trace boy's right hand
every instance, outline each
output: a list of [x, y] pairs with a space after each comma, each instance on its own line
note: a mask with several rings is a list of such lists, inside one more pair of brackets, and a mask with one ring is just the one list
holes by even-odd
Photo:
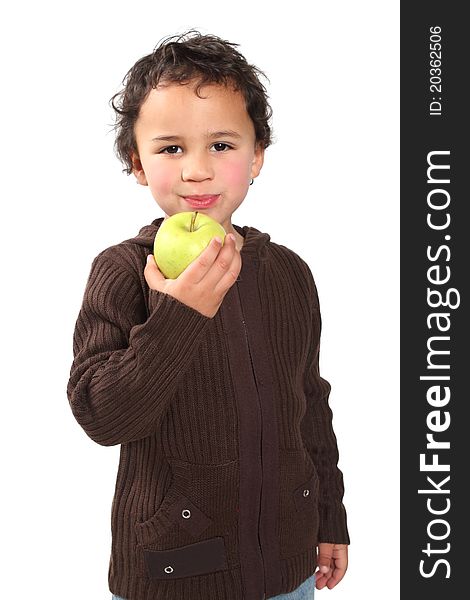
[[232, 234], [227, 234], [223, 246], [213, 238], [201, 254], [175, 279], [166, 279], [157, 266], [152, 253], [148, 256], [144, 274], [146, 280], [150, 288], [170, 295], [208, 317], [212, 318], [217, 312], [225, 295], [237, 279], [241, 268], [241, 259], [240, 252], [236, 247], [235, 239]]

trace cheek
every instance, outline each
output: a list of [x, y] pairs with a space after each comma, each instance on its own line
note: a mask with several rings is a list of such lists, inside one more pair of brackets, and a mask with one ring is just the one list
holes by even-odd
[[233, 188], [246, 186], [249, 181], [249, 168], [245, 159], [238, 161], [230, 161], [222, 165], [218, 173], [219, 177], [223, 178], [224, 183], [228, 186]]
[[146, 172], [148, 184], [152, 191], [157, 192], [160, 196], [168, 194], [171, 192], [174, 185], [174, 176], [171, 169], [163, 165], [153, 164]]

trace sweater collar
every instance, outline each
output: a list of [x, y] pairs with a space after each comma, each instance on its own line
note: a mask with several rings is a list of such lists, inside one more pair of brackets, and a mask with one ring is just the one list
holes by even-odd
[[[244, 243], [241, 249], [241, 256], [257, 256], [261, 260], [266, 260], [267, 256], [266, 246], [270, 240], [269, 234], [264, 233], [253, 227], [245, 226], [243, 227], [233, 224], [234, 229], [244, 237]], [[165, 217], [161, 217], [156, 219], [149, 224], [140, 229], [138, 235], [133, 238], [124, 241], [124, 243], [134, 243], [145, 247], [152, 250], [156, 234]]]

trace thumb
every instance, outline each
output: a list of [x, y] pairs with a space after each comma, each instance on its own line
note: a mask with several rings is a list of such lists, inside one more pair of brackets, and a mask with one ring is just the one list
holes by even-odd
[[153, 254], [148, 254], [146, 265], [144, 271], [144, 275], [147, 282], [150, 288], [155, 289], [159, 288], [158, 284], [165, 281], [165, 276], [162, 274], [157, 265]]
[[333, 552], [334, 544], [326, 543], [320, 543], [318, 547], [318, 552], [317, 563], [319, 567], [319, 571], [322, 573], [326, 573], [330, 570], [331, 564], [331, 560], [333, 556]]

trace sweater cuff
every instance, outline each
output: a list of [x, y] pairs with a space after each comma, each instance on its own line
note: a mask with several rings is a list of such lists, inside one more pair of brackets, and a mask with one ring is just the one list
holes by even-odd
[[155, 312], [156, 309], [161, 310], [166, 306], [175, 310], [181, 309], [190, 316], [193, 313], [197, 313], [193, 316], [199, 316], [206, 320], [210, 320], [210, 318], [204, 315], [195, 309], [185, 304], [173, 296], [157, 290], [149, 288], [149, 295], [148, 302], [150, 315]]
[[347, 518], [344, 506], [341, 501], [325, 505], [320, 503], [319, 507], [320, 523], [318, 539], [319, 543], [350, 544], [350, 540], [347, 525]]
[[[184, 345], [191, 346], [192, 342], [196, 340], [201, 332], [212, 319], [203, 314], [182, 302], [173, 296], [150, 288], [149, 293], [149, 308], [150, 314], [146, 325], [145, 332], [150, 334], [150, 339], [147, 341], [151, 344], [153, 339], [160, 346], [170, 340], [185, 340]], [[151, 334], [153, 329], [155, 337]]]

